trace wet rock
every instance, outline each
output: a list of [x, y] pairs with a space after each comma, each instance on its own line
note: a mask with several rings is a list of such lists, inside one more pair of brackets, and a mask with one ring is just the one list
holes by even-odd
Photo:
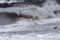
[[57, 11], [53, 11], [56, 16], [59, 17], [60, 17], [60, 10], [55, 10]]
[[57, 15], [57, 11], [53, 11], [55, 15], [56, 13]]
[[25, 0], [25, 2], [42, 2], [40, 3], [47, 1], [45, 0]]
[[25, 0], [25, 3], [33, 5], [38, 5], [42, 6], [43, 4], [46, 0]]
[[13, 11], [12, 13], [10, 12], [0, 12], [0, 25], [6, 25], [15, 23], [18, 19], [17, 18], [17, 13], [16, 15]]
[[56, 27], [53, 28], [56, 29], [57, 29], [57, 25]]
[[60, 4], [60, 0], [56, 0], [57, 3]]
[[19, 18], [25, 18], [29, 19], [32, 18], [30, 19], [34, 18], [30, 15], [27, 15], [21, 14], [20, 13]]
[[0, 3], [0, 7], [3, 7], [4, 8], [13, 6], [13, 4], [4, 3]]
[[8, 16], [8, 18], [17, 18], [18, 16], [16, 13], [12, 12], [13, 13], [6, 12], [6, 16]]

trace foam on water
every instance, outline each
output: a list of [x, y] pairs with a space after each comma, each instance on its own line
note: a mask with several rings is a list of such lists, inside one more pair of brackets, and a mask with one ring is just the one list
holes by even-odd
[[[37, 40], [40, 40], [40, 39], [45, 40], [46, 39], [47, 40], [51, 39], [51, 40], [56, 39], [57, 40], [57, 39], [60, 39], [59, 36], [60, 34], [59, 35], [52, 35], [52, 36], [49, 36], [48, 34], [50, 33], [55, 33], [56, 34], [56, 33], [60, 33], [60, 15], [59, 14], [60, 14], [60, 11], [58, 11], [58, 10], [60, 10], [60, 5], [57, 4], [54, 0], [47, 0], [47, 2], [44, 5], [43, 7], [35, 6], [35, 5], [28, 5], [23, 7], [10, 7], [10, 8], [0, 8], [1, 9], [0, 12], [15, 12], [18, 15], [18, 20], [15, 19], [13, 19], [16, 20], [16, 22], [13, 22], [13, 24], [10, 23], [10, 24], [8, 24], [9, 22], [11, 22], [11, 19], [8, 19], [7, 16], [5, 16], [6, 14], [4, 14], [2, 13], [2, 14], [0, 14], [0, 24], [1, 24], [0, 26], [0, 34], [15, 35], [15, 36], [11, 36], [12, 38], [14, 40], [14, 39], [17, 40], [18, 37], [22, 39], [25, 40], [24, 38], [26, 38], [26, 40], [29, 38], [29, 39], [36, 40], [37, 39]], [[30, 35], [30, 33], [34, 35], [34, 38], [32, 36], [26, 36], [26, 35]], [[4, 36], [4, 38], [1, 35], [0, 38], [3, 38], [2, 40], [4, 40], [4, 38], [6, 39], [6, 36]], [[5, 25], [3, 25], [4, 22], [7, 22], [7, 24], [5, 23]], [[34, 18], [38, 17], [38, 19], [36, 20]], [[20, 35], [20, 36], [17, 36], [15, 34]], [[53, 11], [56, 11], [56, 13], [54, 13]], [[28, 19], [30, 17], [32, 16], [32, 18]], [[12, 39], [7, 36], [7, 38]], [[46, 32], [48, 36], [45, 36], [46, 35]], [[38, 35], [35, 34], [36, 32]], [[3, 22], [2, 25], [1, 22]], [[2, 19], [4, 19], [3, 21]], [[44, 33], [45, 35], [43, 35]], [[56, 36], [58, 37], [56, 38]], [[26, 17], [28, 17], [26, 18]], [[21, 18], [23, 18], [21, 19]], [[49, 19], [49, 18], [51, 18]], [[38, 20], [38, 19], [40, 19]], [[25, 35], [23, 36], [23, 35]], [[20, 36], [22, 36], [20, 37]], [[37, 36], [39, 36], [37, 37]], [[46, 5], [46, 6], [45, 6]], [[56, 10], [57, 10], [57, 11]], [[21, 16], [22, 15], [22, 16]], [[59, 18], [58, 17], [59, 17]], [[5, 19], [6, 18], [6, 19]], [[34, 20], [33, 19], [34, 19]], [[57, 28], [56, 28], [57, 27]], [[55, 28], [55, 29], [54, 28]], [[2, 31], [1, 31], [2, 30]], [[34, 33], [34, 34], [33, 33]], [[42, 34], [42, 35], [41, 34]], [[17, 37], [17, 38], [16, 37]], [[36, 39], [35, 39], [36, 38]], [[44, 38], [44, 39], [43, 39]]]

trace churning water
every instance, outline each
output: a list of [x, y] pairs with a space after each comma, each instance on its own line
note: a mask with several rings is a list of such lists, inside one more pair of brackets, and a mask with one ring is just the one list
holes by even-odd
[[19, 3], [17, 6], [15, 5], [11, 7], [4, 8], [0, 8], [0, 39], [3, 40], [18, 40], [16, 39], [21, 40], [60, 40], [59, 36], [60, 38], [60, 4], [59, 6], [60, 2], [59, 4], [60, 1], [58, 0], [47, 0], [42, 3], [44, 4], [35, 5], [37, 4], [29, 4], [31, 3], [27, 4], [28, 2], [25, 4], [24, 2], [22, 5], [22, 2], [19, 6]]
[[[10, 24], [12, 21], [10, 21], [14, 19], [8, 19], [6, 16], [7, 13], [1, 13], [4, 12], [13, 12], [14, 15], [14, 13], [19, 16], [19, 18], [34, 19], [43, 19], [56, 18], [60, 17], [60, 6], [57, 2], [56, 0], [46, 0], [45, 3], [44, 1], [42, 5], [44, 6], [41, 7], [38, 5], [33, 4], [35, 5], [29, 5], [25, 4], [23, 5], [22, 3], [20, 7], [19, 4], [17, 8], [17, 6], [13, 7], [15, 6], [11, 7], [3, 8], [0, 8], [0, 13], [1, 11], [0, 16], [1, 14], [0, 19], [0, 24], [7, 24], [5, 23]], [[15, 17], [14, 20], [16, 20]], [[10, 13], [9, 14], [10, 16]], [[12, 14], [11, 13], [11, 15], [12, 15]], [[17, 19], [17, 16], [16, 17]], [[13, 23], [14, 23], [15, 22], [13, 22]]]
[[[4, 30], [0, 32], [8, 32], [13, 30], [14, 32], [18, 33], [18, 32], [20, 32], [20, 33], [22, 32], [22, 33], [28, 32], [29, 33], [29, 32], [35, 32], [36, 31], [36, 32], [39, 32], [40, 31], [41, 32], [42, 31], [42, 33], [49, 32], [49, 31], [52, 32], [53, 29], [52, 28], [55, 27], [58, 24], [56, 23], [56, 25], [54, 24], [56, 21], [59, 21], [60, 19], [59, 18], [60, 18], [60, 5], [55, 0], [46, 0], [46, 2], [43, 3], [43, 6], [41, 8], [40, 5], [36, 5], [34, 4], [34, 5], [27, 5], [27, 4], [25, 4], [23, 5], [21, 4], [22, 5], [17, 7], [17, 6], [13, 6], [14, 7], [0, 8], [0, 25], [4, 25], [4, 27], [8, 27], [6, 29], [3, 28], [3, 29], [0, 30]], [[51, 26], [49, 26], [50, 24], [48, 24], [48, 23], [52, 23]], [[47, 28], [50, 29], [47, 31]], [[54, 19], [54, 18], [57, 18], [57, 19]], [[43, 25], [43, 24], [46, 24], [46, 25]], [[52, 23], [53, 21], [54, 23]], [[52, 26], [54, 26], [52, 27]], [[40, 28], [40, 27], [42, 27]], [[27, 30], [29, 30], [27, 31]], [[17, 32], [17, 31], [19, 31]], [[46, 23], [47, 23], [47, 24]], [[27, 25], [28, 24], [28, 25]], [[43, 25], [43, 26], [42, 25]], [[2, 26], [1, 26], [2, 27]], [[45, 26], [46, 26], [46, 27]], [[45, 27], [45, 28], [44, 28]], [[58, 29], [59, 30], [59, 29]], [[56, 30], [57, 31], [57, 30]], [[23, 31], [23, 32], [22, 31]], [[25, 32], [24, 31], [25, 31]]]

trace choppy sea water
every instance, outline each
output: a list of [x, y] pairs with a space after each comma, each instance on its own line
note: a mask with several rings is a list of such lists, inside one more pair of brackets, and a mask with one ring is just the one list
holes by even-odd
[[[57, 1], [51, 0], [47, 0], [45, 4], [44, 3], [43, 7], [41, 7], [34, 5], [22, 5], [25, 7], [16, 7], [18, 6], [5, 8], [0, 8], [0, 36], [1, 34], [0, 38], [3, 40], [18, 40], [16, 39], [21, 40], [26, 40], [24, 39], [29, 40], [40, 40], [38, 39], [45, 40], [59, 40], [60, 38], [59, 39], [60, 33], [59, 35], [60, 31], [60, 26], [59, 28], [60, 24], [60, 6], [59, 8], [60, 5], [55, 2]], [[12, 14], [9, 13], [13, 12], [12, 13]], [[17, 15], [12, 15], [15, 14]]]

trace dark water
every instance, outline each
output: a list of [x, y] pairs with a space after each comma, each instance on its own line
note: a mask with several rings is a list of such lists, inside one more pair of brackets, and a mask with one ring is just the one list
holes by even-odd
[[17, 20], [17, 15], [10, 14], [6, 13], [0, 13], [0, 25], [5, 25], [15, 23]]

